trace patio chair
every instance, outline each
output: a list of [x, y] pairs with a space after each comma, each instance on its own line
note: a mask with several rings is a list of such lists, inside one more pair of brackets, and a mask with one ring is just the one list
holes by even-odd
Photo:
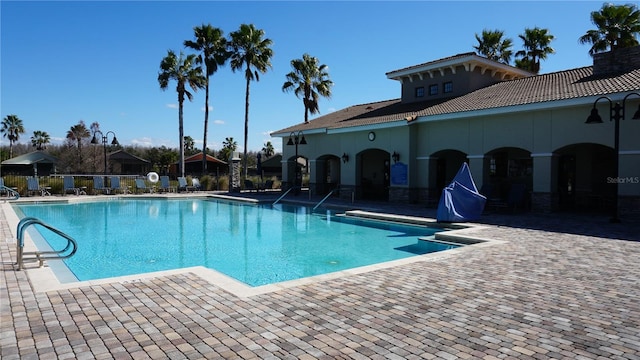
[[28, 194], [38, 193], [42, 196], [47, 196], [51, 195], [49, 191], [52, 187], [43, 187], [39, 185], [39, 179], [36, 177], [27, 177], [27, 190]]
[[199, 181], [200, 180], [196, 178], [192, 178], [192, 187], [194, 191], [200, 191], [201, 189], [201, 185]]
[[105, 186], [104, 184], [104, 180], [102, 176], [95, 176], [93, 177], [94, 189], [94, 194], [98, 194], [96, 193], [101, 192], [104, 194], [109, 194], [111, 189]]
[[185, 191], [194, 191], [194, 187], [193, 186], [189, 186], [187, 183], [186, 177], [178, 177], [178, 191], [184, 190]]
[[75, 195], [79, 195], [80, 193], [80, 188], [76, 187], [75, 185], [75, 181], [73, 176], [64, 176], [63, 181], [63, 196], [71, 192], [75, 194]]
[[121, 186], [121, 182], [119, 177], [117, 176], [112, 176], [110, 179], [110, 187], [112, 191], [113, 189], [114, 194], [118, 192], [119, 191], [125, 194], [129, 193], [128, 192], [128, 187], [126, 186]]
[[244, 190], [249, 191], [255, 191], [257, 192], [259, 190], [256, 186], [255, 188], [253, 181], [246, 179], [244, 180], [245, 188]]
[[176, 192], [176, 188], [171, 186], [169, 176], [165, 176], [160, 176], [160, 186], [159, 191], [164, 192]]
[[135, 179], [135, 192], [138, 193], [141, 189], [142, 193], [148, 192], [150, 193], [151, 192], [151, 188], [147, 187], [145, 182], [144, 179]]

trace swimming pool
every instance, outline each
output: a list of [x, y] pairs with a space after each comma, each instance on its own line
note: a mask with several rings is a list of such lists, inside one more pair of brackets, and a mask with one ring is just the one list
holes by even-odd
[[[78, 253], [64, 262], [73, 275], [73, 279], [60, 279], [61, 282], [91, 280], [196, 266], [203, 266], [225, 274], [251, 286], [258, 286], [354, 268], [453, 248], [457, 245], [420, 240], [431, 236], [442, 229], [337, 216], [331, 212], [313, 213], [310, 208], [284, 204], [272, 205], [258, 205], [202, 199], [140, 199], [110, 198], [106, 201], [45, 204], [25, 204], [15, 205], [18, 215], [36, 217], [72, 236], [78, 243]], [[46, 231], [32, 236], [38, 247], [49, 246], [60, 249], [62, 240]]]

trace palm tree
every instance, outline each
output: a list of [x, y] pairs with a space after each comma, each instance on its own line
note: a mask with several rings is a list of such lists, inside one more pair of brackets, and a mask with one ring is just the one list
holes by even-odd
[[37, 150], [41, 150], [46, 149], [46, 145], [50, 143], [50, 138], [49, 134], [45, 131], [36, 130], [31, 137], [31, 141], [33, 148], [34, 146]]
[[219, 152], [218, 157], [224, 160], [224, 161], [228, 161], [233, 152], [236, 151], [237, 147], [237, 142], [232, 138], [234, 137], [227, 137], [223, 142], [223, 147]]
[[515, 55], [522, 58], [522, 62], [516, 62], [516, 65], [520, 68], [538, 74], [540, 70], [540, 60], [546, 59], [548, 55], [553, 53], [556, 51], [548, 45], [554, 40], [554, 36], [548, 33], [548, 29], [543, 29], [536, 27], [532, 29], [526, 28], [524, 34], [518, 35], [523, 42], [523, 50], [518, 51]]
[[221, 29], [213, 27], [209, 24], [204, 25], [194, 27], [194, 33], [195, 41], [185, 41], [183, 46], [202, 52], [198, 57], [198, 64], [204, 63], [206, 79], [205, 86], [205, 110], [204, 129], [202, 153], [203, 153], [202, 168], [202, 173], [206, 175], [207, 167], [206, 153], [207, 145], [208, 121], [209, 111], [209, 77], [217, 71], [219, 66], [223, 66], [229, 58], [230, 54], [227, 50], [227, 41], [224, 37]]
[[195, 149], [195, 143], [194, 139], [190, 136], [186, 135], [188, 136], [184, 136], [184, 146], [185, 154], [189, 155], [189, 156], [194, 154], [196, 152]]
[[512, 52], [510, 49], [512, 45], [512, 40], [508, 38], [503, 38], [504, 34], [504, 31], [496, 30], [491, 31], [486, 29], [482, 31], [482, 35], [475, 34], [475, 37], [479, 44], [473, 48], [480, 54], [491, 60], [507, 64], [511, 61]]
[[194, 91], [205, 86], [206, 78], [203, 74], [201, 67], [195, 66], [197, 58], [195, 54], [186, 56], [181, 52], [178, 58], [173, 50], [168, 50], [167, 55], [161, 62], [158, 76], [158, 80], [161, 90], [167, 90], [170, 80], [175, 80], [177, 84], [176, 89], [178, 97], [179, 109], [179, 157], [180, 173], [183, 178], [185, 176], [184, 161], [184, 140], [183, 117], [183, 106], [185, 95], [192, 102], [193, 95], [186, 89], [187, 83]]
[[271, 142], [269, 141], [267, 141], [267, 142], [262, 149], [262, 151], [265, 155], [268, 158], [274, 155], [275, 151], [273, 146]]
[[293, 90], [295, 94], [298, 98], [302, 97], [305, 110], [304, 117], [304, 122], [308, 123], [309, 113], [314, 114], [319, 113], [318, 99], [320, 95], [326, 98], [331, 98], [331, 89], [333, 82], [329, 79], [328, 68], [325, 64], [319, 65], [318, 59], [305, 53], [302, 59], [295, 59], [291, 61], [292, 71], [286, 75], [287, 81], [282, 85], [282, 90], [286, 92]]
[[589, 51], [592, 56], [597, 53], [619, 48], [632, 47], [639, 44], [637, 38], [640, 33], [640, 12], [636, 6], [632, 4], [622, 5], [615, 5], [608, 3], [603, 5], [600, 11], [591, 12], [591, 22], [598, 27], [594, 30], [588, 30], [585, 35], [581, 36], [578, 41], [582, 44], [588, 43], [593, 45]]
[[83, 139], [90, 137], [91, 135], [84, 122], [85, 121], [80, 120], [76, 125], [71, 126], [66, 135], [66, 139], [72, 144], [74, 140], [77, 144], [77, 159], [75, 162], [76, 170], [83, 168], [82, 147], [82, 143]]
[[82, 146], [82, 140], [91, 136], [91, 135], [84, 122], [84, 121], [80, 120], [76, 125], [71, 126], [69, 130], [67, 131], [66, 138], [71, 141], [76, 141], [79, 154]]
[[259, 73], [265, 73], [271, 66], [271, 60], [273, 53], [271, 48], [272, 40], [263, 37], [265, 31], [255, 28], [253, 24], [242, 24], [238, 31], [230, 33], [231, 40], [230, 44], [231, 52], [230, 62], [232, 70], [235, 72], [244, 68], [246, 82], [245, 103], [244, 151], [243, 164], [244, 162], [245, 178], [248, 172], [247, 161], [248, 131], [249, 113], [250, 83], [253, 80], [259, 81]]
[[24, 133], [25, 131], [22, 121], [15, 115], [7, 115], [2, 122], [2, 127], [0, 128], [0, 132], [9, 140], [10, 146], [10, 158], [12, 158], [12, 150], [13, 144], [19, 140], [20, 135]]

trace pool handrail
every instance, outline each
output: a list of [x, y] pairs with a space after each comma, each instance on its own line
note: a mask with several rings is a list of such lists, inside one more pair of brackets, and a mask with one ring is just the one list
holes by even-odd
[[8, 195], [7, 199], [4, 200], [15, 200], [19, 199], [20, 195], [16, 190], [3, 185], [4, 186], [0, 186], [0, 191], [6, 191], [7, 193], [12, 195], [11, 197]]
[[288, 189], [288, 190], [272, 203], [272, 205], [274, 205], [276, 204], [282, 199], [291, 191], [294, 189], [298, 188], [301, 189], [301, 186], [294, 186]]
[[[39, 261], [39, 267], [43, 266], [45, 260], [60, 260], [68, 258], [74, 255], [77, 250], [77, 242], [70, 236], [58, 229], [34, 217], [26, 217], [21, 219], [17, 226], [17, 258], [16, 265], [18, 266], [17, 270], [22, 270], [24, 266], [25, 255], [33, 255], [34, 257], [25, 259], [28, 260], [35, 260]], [[67, 240], [66, 246], [61, 250], [46, 251], [24, 252], [24, 232], [27, 227], [32, 225], [39, 225], [44, 227]], [[72, 248], [70, 252], [68, 250]]]
[[345, 190], [352, 190], [352, 194], [351, 199], [352, 197], [352, 204], [354, 201], [354, 193], [352, 189], [348, 188], [336, 188], [332, 190], [326, 195], [326, 196], [313, 207], [312, 211], [316, 210], [316, 209], [336, 191]]

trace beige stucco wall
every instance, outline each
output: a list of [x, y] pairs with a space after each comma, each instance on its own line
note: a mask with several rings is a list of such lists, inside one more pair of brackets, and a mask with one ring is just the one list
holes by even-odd
[[[340, 158], [344, 152], [349, 155], [349, 163], [340, 163], [341, 185], [355, 185], [357, 176], [357, 155], [367, 149], [380, 149], [391, 154], [395, 151], [401, 155], [401, 162], [408, 164], [408, 188], [429, 188], [429, 172], [434, 171], [433, 154], [442, 150], [457, 150], [471, 157], [471, 169], [478, 186], [482, 184], [482, 172], [485, 165], [481, 157], [494, 150], [506, 147], [520, 148], [530, 153], [533, 159], [533, 192], [554, 192], [556, 185], [554, 181], [557, 170], [557, 159], [552, 153], [570, 145], [593, 143], [614, 148], [614, 123], [609, 121], [608, 104], [599, 103], [600, 113], [604, 120], [604, 124], [585, 124], [585, 120], [590, 113], [592, 104], [552, 109], [523, 111], [506, 114], [496, 114], [428, 122], [418, 122], [410, 125], [403, 121], [396, 122], [395, 127], [389, 127], [339, 133], [322, 134], [305, 133], [308, 145], [299, 145], [299, 154], [313, 161], [321, 156], [330, 154]], [[620, 195], [640, 196], [640, 184], [634, 183], [635, 178], [640, 178], [640, 120], [630, 120], [640, 100], [627, 101], [627, 120], [621, 121], [620, 148], [620, 177], [627, 179], [619, 185]], [[293, 156], [295, 147], [286, 145], [287, 136], [283, 140], [283, 160]], [[376, 132], [376, 139], [370, 142], [367, 135], [371, 131]], [[587, 163], [579, 168], [583, 171], [590, 169]], [[283, 179], [287, 178], [287, 167], [283, 167]]]

